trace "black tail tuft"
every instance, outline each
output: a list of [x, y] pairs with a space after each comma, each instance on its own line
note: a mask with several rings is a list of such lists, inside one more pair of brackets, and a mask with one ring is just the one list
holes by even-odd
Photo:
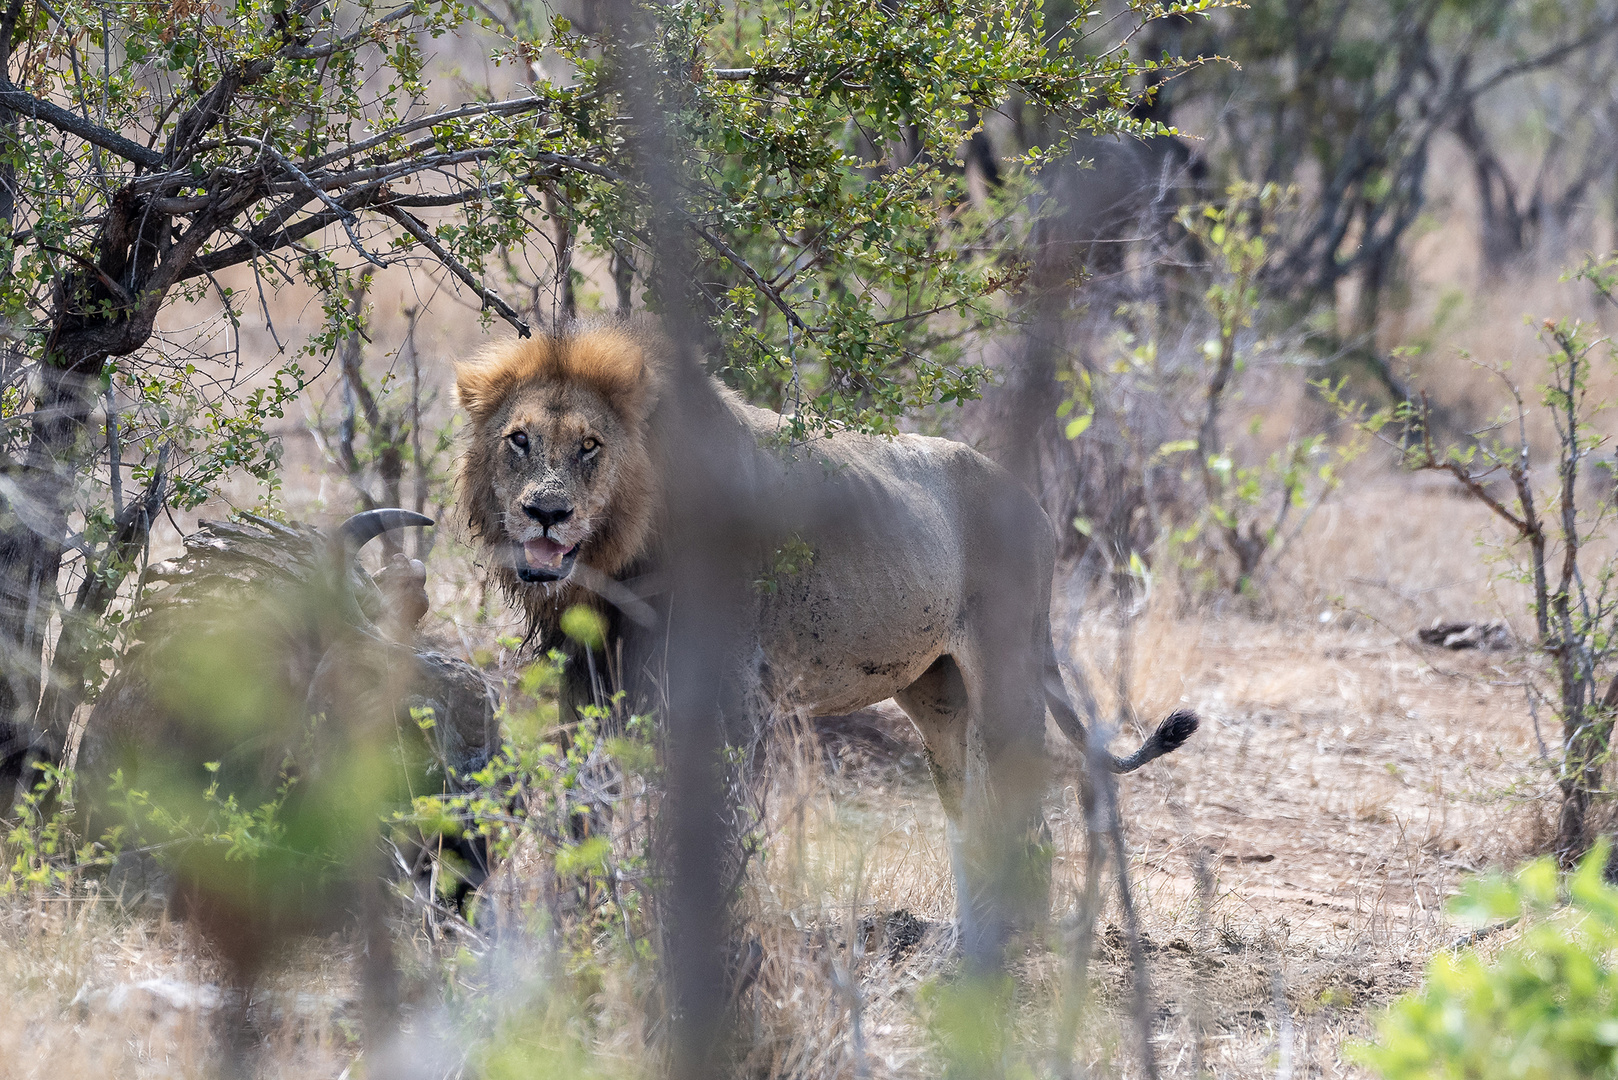
[[1197, 731], [1200, 721], [1197, 715], [1189, 710], [1182, 709], [1171, 713], [1159, 726], [1153, 739], [1160, 748], [1162, 753], [1172, 752], [1180, 747]]
[[1145, 764], [1178, 749], [1197, 731], [1200, 722], [1195, 713], [1189, 710], [1177, 710], [1166, 718], [1134, 754], [1122, 759], [1108, 757], [1110, 771], [1117, 773], [1131, 772]]

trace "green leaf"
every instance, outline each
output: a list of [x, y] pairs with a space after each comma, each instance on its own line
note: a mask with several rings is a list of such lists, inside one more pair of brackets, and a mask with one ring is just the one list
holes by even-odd
[[611, 844], [605, 837], [591, 837], [574, 845], [564, 846], [556, 853], [555, 866], [558, 875], [570, 876], [593, 872], [602, 873], [611, 854]]
[[560, 628], [568, 637], [581, 644], [593, 649], [599, 649], [603, 644], [607, 627], [605, 617], [593, 608], [582, 604], [575, 604], [564, 611], [560, 620]]

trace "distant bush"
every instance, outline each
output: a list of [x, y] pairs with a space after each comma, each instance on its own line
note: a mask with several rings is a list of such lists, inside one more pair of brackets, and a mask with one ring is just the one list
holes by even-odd
[[1618, 1076], [1618, 971], [1613, 962], [1618, 945], [1618, 890], [1603, 879], [1611, 842], [1602, 840], [1583, 859], [1560, 895], [1556, 866], [1550, 858], [1537, 859], [1512, 876], [1490, 875], [1473, 880], [1452, 905], [1452, 913], [1478, 926], [1497, 926], [1503, 920], [1525, 920], [1529, 927], [1488, 963], [1472, 951], [1442, 952], [1430, 963], [1425, 987], [1396, 1001], [1379, 1022], [1378, 1043], [1355, 1048], [1354, 1057], [1391, 1080], [1411, 1078], [1459, 1078], [1528, 1080]]

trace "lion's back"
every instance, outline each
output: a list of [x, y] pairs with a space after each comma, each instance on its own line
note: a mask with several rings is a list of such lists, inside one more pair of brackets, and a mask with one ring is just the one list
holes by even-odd
[[780, 447], [788, 422], [781, 414], [751, 405], [729, 390], [723, 392], [727, 406], [762, 447], [773, 447], [794, 474], [806, 476], [817, 470], [828, 478], [857, 476], [878, 486], [888, 483], [910, 487], [909, 496], [922, 493], [934, 499], [984, 498], [986, 506], [1022, 489], [1003, 469], [969, 445], [950, 439], [914, 434], [887, 436], [842, 432], [814, 438], [801, 445]]
[[[890, 437], [840, 433], [772, 451], [784, 464], [785, 515], [798, 523], [794, 538], [812, 550], [812, 559], [790, 558], [791, 572], [772, 576], [761, 606], [761, 638], [779, 698], [811, 712], [847, 711], [891, 695], [914, 681], [937, 656], [959, 648], [970, 610], [1015, 577], [1041, 592], [1048, 588], [1055, 542], [1045, 515], [1031, 495], [1005, 471], [972, 448], [952, 440], [907, 434]], [[766, 449], [784, 421], [777, 415], [730, 399], [731, 408]]]

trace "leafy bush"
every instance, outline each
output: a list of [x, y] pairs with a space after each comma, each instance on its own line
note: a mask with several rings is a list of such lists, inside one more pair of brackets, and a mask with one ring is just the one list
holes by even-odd
[[[524, 840], [555, 872], [554, 892], [583, 889], [582, 905], [577, 905], [582, 949], [613, 924], [633, 941], [648, 928], [637, 926], [641, 900], [636, 884], [644, 877], [646, 851], [632, 843], [615, 850], [610, 838], [622, 832], [648, 837], [652, 792], [647, 782], [658, 769], [650, 716], [627, 715], [620, 694], [607, 704], [584, 706], [575, 725], [560, 723], [555, 697], [563, 660], [555, 653], [528, 664], [508, 693], [500, 717], [506, 736], [499, 751], [477, 773], [457, 778], [457, 791], [415, 796], [408, 810], [396, 810], [388, 820], [406, 836], [482, 839], [496, 862], [505, 862]], [[440, 868], [438, 888], [448, 892], [457, 886], [454, 867]], [[599, 636], [600, 628], [575, 621], [582, 631]], [[580, 607], [567, 614], [591, 615]], [[430, 715], [416, 722], [431, 724]]]
[[1618, 946], [1618, 890], [1603, 879], [1611, 843], [1603, 840], [1585, 856], [1559, 896], [1557, 867], [1549, 857], [1536, 860], [1511, 877], [1491, 875], [1473, 880], [1452, 905], [1453, 914], [1482, 927], [1523, 920], [1529, 927], [1488, 963], [1472, 951], [1440, 953], [1430, 964], [1425, 987], [1398, 1000], [1379, 1021], [1379, 1043], [1355, 1048], [1355, 1057], [1390, 1079], [1454, 1077], [1521, 1080], [1618, 1076], [1618, 970], [1612, 962]]
[[[0, 828], [0, 897], [65, 885], [71, 882], [75, 871], [82, 868], [107, 865], [111, 858], [104, 853], [97, 853], [88, 846], [78, 849], [74, 847], [69, 817], [56, 809], [61, 803], [72, 801], [74, 778], [71, 770], [41, 764], [37, 782], [21, 794], [13, 806], [13, 820]], [[109, 836], [108, 850], [114, 850], [119, 842], [117, 836]]]

